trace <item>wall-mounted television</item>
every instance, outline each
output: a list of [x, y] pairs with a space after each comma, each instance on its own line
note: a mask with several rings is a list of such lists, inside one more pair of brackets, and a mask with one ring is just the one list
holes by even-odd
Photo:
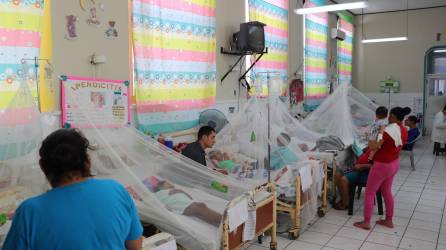
[[260, 53], [264, 51], [265, 47], [265, 37], [264, 30], [265, 24], [257, 21], [242, 23], [240, 25], [240, 32], [234, 33], [233, 37], [233, 41], [238, 51]]

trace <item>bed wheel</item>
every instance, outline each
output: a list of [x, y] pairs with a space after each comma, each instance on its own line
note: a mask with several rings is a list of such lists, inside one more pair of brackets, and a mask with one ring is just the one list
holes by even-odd
[[318, 213], [318, 217], [320, 217], [320, 218], [325, 216], [326, 213], [324, 208], [320, 207], [318, 209], [317, 215]]
[[289, 231], [288, 236], [290, 240], [294, 240], [298, 239], [299, 235], [300, 236], [298, 232], [290, 232]]
[[277, 250], [277, 242], [271, 242], [270, 245], [270, 250]]
[[258, 243], [261, 244], [263, 243], [264, 236], [263, 235], [259, 235], [257, 241], [258, 239]]

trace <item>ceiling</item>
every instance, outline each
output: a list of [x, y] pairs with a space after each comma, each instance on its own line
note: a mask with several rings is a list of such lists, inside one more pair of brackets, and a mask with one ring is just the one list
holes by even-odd
[[[446, 0], [372, 0], [367, 0], [368, 4], [367, 8], [363, 10], [366, 13], [386, 12], [388, 11], [407, 10], [407, 1], [409, 5], [409, 9], [427, 8], [431, 7], [446, 6]], [[358, 1], [356, 0], [334, 0], [338, 3], [348, 3]], [[350, 11], [355, 14], [362, 14], [362, 9], [356, 9]]]

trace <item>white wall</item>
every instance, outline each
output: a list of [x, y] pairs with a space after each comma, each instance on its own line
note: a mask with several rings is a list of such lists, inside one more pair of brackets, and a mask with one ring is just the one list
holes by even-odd
[[[105, 11], [98, 10], [98, 17], [104, 23], [102, 27], [98, 28], [87, 25], [86, 21], [89, 16], [89, 12], [81, 10], [78, 1], [52, 1], [53, 35], [55, 75], [74, 75], [91, 77], [95, 76], [112, 79], [130, 79], [129, 55], [128, 48], [129, 44], [128, 37], [128, 6], [127, 1], [121, 1], [104, 0]], [[220, 47], [227, 47], [230, 36], [239, 29], [239, 24], [245, 21], [245, 0], [217, 0], [216, 5], [216, 37], [217, 41], [216, 52], [217, 80], [217, 103], [224, 103], [225, 108], [237, 104], [238, 93], [239, 89], [237, 79], [239, 75], [238, 67], [221, 83], [220, 79], [229, 68], [237, 60], [236, 56], [224, 55], [220, 53]], [[290, 1], [289, 22], [289, 62], [288, 69], [290, 79], [303, 62], [303, 17], [295, 14], [293, 10], [301, 6], [300, 1]], [[68, 40], [64, 38], [66, 31], [65, 15], [78, 15], [77, 32], [80, 37], [76, 40]], [[119, 32], [119, 38], [115, 40], [105, 39], [104, 32], [110, 19], [117, 22], [116, 26]], [[107, 63], [99, 66], [96, 74], [89, 62], [89, 57], [94, 53], [107, 55]], [[244, 99], [247, 91], [242, 87], [240, 98]], [[335, 26], [335, 17], [331, 15], [331, 26]]]
[[[388, 43], [364, 44], [361, 43], [362, 32], [361, 25], [361, 16], [355, 16], [356, 32], [353, 74], [353, 79], [354, 85], [364, 92], [378, 92], [379, 81], [385, 80], [386, 76], [391, 76], [396, 80], [400, 80], [402, 93], [423, 93], [424, 58], [425, 52], [433, 46], [446, 44], [446, 33], [445, 29], [446, 19], [446, 7], [439, 8], [409, 11], [409, 37], [408, 41]], [[374, 38], [400, 36], [406, 36], [406, 11], [402, 12], [396, 12], [366, 15], [364, 17], [364, 33], [367, 38]], [[441, 42], [436, 41], [436, 33], [443, 33]]]
[[[223, 82], [219, 81], [228, 70], [230, 66], [234, 64], [238, 58], [238, 56], [224, 55], [220, 53], [220, 47], [229, 48], [229, 39], [233, 34], [239, 30], [239, 24], [245, 22], [245, 0], [216, 0], [216, 31], [217, 49], [216, 53], [217, 79], [217, 100], [233, 100], [238, 98], [238, 78], [240, 73], [238, 65], [228, 76]], [[246, 90], [242, 88], [240, 89], [242, 99], [246, 94]], [[243, 66], [242, 70], [246, 68]]]
[[[95, 73], [88, 59], [93, 53], [106, 55], [108, 61], [104, 64], [97, 67], [96, 77], [111, 79], [116, 79], [129, 80], [130, 76], [129, 57], [128, 22], [128, 6], [127, 1], [119, 0], [120, 1], [106, 0], [102, 1], [105, 7], [104, 11], [98, 10], [97, 15], [102, 24], [100, 27], [93, 27], [88, 25], [86, 21], [89, 17], [89, 12], [81, 9], [78, 1], [57, 0], [52, 2], [53, 45], [53, 63], [56, 75], [71, 75], [78, 76], [93, 77]], [[68, 40], [64, 38], [67, 32], [65, 15], [75, 15], [79, 18], [76, 24], [78, 39], [74, 40]], [[108, 26], [108, 21], [116, 21], [116, 27], [118, 31], [118, 38], [113, 40], [105, 39], [105, 32]], [[60, 93], [57, 88], [56, 93]]]

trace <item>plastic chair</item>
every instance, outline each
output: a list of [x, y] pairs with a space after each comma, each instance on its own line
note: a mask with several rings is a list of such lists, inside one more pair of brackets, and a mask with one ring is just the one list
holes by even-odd
[[[348, 215], [353, 215], [354, 202], [355, 198], [355, 193], [358, 192], [358, 198], [359, 200], [362, 188], [366, 186], [366, 183], [353, 183], [349, 185], [349, 198], [348, 211]], [[376, 194], [376, 201], [378, 208], [378, 213], [379, 215], [383, 215], [383, 205], [381, 192], [379, 189], [378, 192]], [[356, 191], [356, 188], [358, 188], [358, 191]]]
[[413, 171], [415, 171], [415, 165], [413, 149], [415, 145], [415, 143], [421, 139], [422, 138], [422, 134], [420, 133], [418, 136], [418, 137], [411, 141], [406, 143], [405, 146], [407, 145], [411, 146], [407, 149], [404, 149], [403, 147], [403, 151], [409, 152], [409, 156], [411, 165]]

